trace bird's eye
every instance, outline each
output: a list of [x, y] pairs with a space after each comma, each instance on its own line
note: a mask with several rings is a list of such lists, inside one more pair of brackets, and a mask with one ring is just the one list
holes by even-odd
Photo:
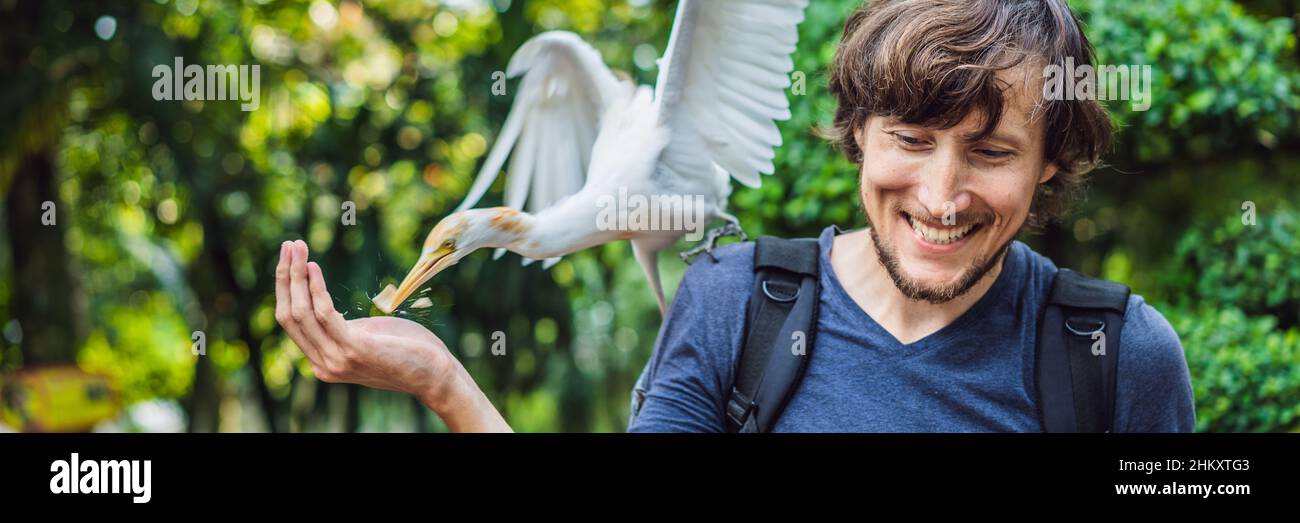
[[446, 249], [450, 249], [454, 247], [454, 242], [451, 240], [445, 240], [442, 245], [442, 248]]

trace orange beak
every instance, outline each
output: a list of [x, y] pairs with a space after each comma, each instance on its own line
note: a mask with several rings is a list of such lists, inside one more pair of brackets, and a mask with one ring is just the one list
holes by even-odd
[[390, 314], [395, 310], [421, 286], [435, 275], [458, 261], [454, 255], [454, 248], [448, 247], [441, 247], [433, 251], [423, 253], [419, 259], [398, 287], [394, 288], [390, 285], [372, 300], [376, 306], [386, 314]]

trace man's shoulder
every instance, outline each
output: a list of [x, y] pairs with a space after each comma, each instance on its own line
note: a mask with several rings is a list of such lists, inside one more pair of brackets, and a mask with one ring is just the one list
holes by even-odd
[[728, 300], [737, 295], [746, 295], [750, 292], [753, 282], [753, 262], [755, 243], [747, 241], [728, 244], [714, 249], [711, 255], [707, 253], [700, 254], [691, 262], [684, 275], [679, 291], [688, 291], [698, 299], [709, 300], [724, 299]]
[[[1152, 351], [1163, 351], [1167, 353], [1175, 349], [1181, 359], [1181, 346], [1177, 335], [1170, 324], [1160, 312], [1145, 301], [1144, 297], [1136, 293], [1131, 293], [1127, 302], [1122, 339], [1124, 346], [1135, 345], [1135, 349], [1144, 353]], [[1045, 302], [1056, 274], [1060, 270], [1052, 260], [1037, 252], [1022, 242], [1015, 241], [1011, 250], [1012, 256], [1020, 256], [1027, 273], [1024, 278], [1031, 285], [1029, 291]]]
[[[1159, 311], [1145, 301], [1142, 295], [1135, 293], [1130, 293], [1125, 310], [1125, 322], [1123, 338], [1127, 339], [1140, 337], [1161, 345], [1178, 344], [1178, 339], [1169, 323]], [[1045, 301], [1050, 290], [1051, 284], [1059, 270], [1052, 260], [1034, 251], [1026, 245], [1017, 242], [1017, 246], [1026, 256], [1030, 270], [1031, 280], [1036, 280], [1043, 286], [1039, 289]]]
[[1167, 368], [1171, 367], [1186, 369], [1186, 364], [1182, 346], [1178, 335], [1164, 315], [1146, 301], [1141, 295], [1131, 294], [1127, 305], [1123, 330], [1121, 336], [1121, 354], [1128, 353], [1132, 361], [1145, 362], [1149, 365]]
[[[1119, 432], [1192, 432], [1195, 428], [1195, 409], [1189, 369], [1183, 348], [1178, 335], [1164, 315], [1137, 293], [1130, 293], [1126, 306], [1119, 344], [1116, 425]], [[1026, 279], [1044, 301], [1058, 269], [1052, 261], [1019, 243], [1015, 250], [1026, 259], [1029, 275]]]
[[1120, 432], [1193, 432], [1196, 425], [1195, 402], [1190, 373], [1183, 347], [1176, 332], [1164, 316], [1139, 295], [1130, 296], [1120, 343], [1118, 395], [1122, 400], [1118, 402], [1115, 423]]

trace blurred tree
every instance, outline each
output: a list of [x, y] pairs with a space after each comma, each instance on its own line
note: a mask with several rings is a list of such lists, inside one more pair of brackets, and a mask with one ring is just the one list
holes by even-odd
[[[57, 97], [67, 91], [42, 89], [45, 78], [60, 81], [67, 67], [37, 75], [19, 74], [28, 70], [28, 61], [44, 51], [42, 37], [31, 32], [49, 12], [37, 2], [10, 7], [11, 14], [0, 21], [0, 34], [6, 35], [4, 47], [0, 48], [0, 71], [9, 95], [0, 104], [5, 114], [15, 115], [14, 124], [0, 137], [0, 180], [0, 193], [5, 193], [6, 223], [12, 262], [13, 286], [9, 291], [9, 310], [19, 336], [23, 364], [72, 363], [85, 334], [86, 319], [82, 308], [77, 306], [77, 284], [71, 272], [71, 258], [64, 245], [62, 234], [70, 217], [58, 190], [59, 179], [54, 160], [58, 129], [65, 111]], [[54, 223], [47, 221], [52, 212]]]
[[[171, 0], [98, 2], [0, 0], [0, 142], [1, 242], [0, 268], [0, 370], [41, 361], [75, 359], [83, 368], [112, 375], [130, 402], [156, 398], [183, 401], [191, 430], [440, 430], [444, 428], [408, 397], [315, 381], [305, 360], [274, 322], [272, 272], [280, 241], [304, 237], [326, 273], [339, 309], [351, 318], [369, 314], [369, 294], [406, 272], [427, 229], [457, 204], [513, 101], [492, 91], [495, 78], [524, 40], [544, 30], [571, 29], [593, 43], [611, 65], [642, 83], [653, 83], [672, 20], [673, 0], [452, 0], [439, 2], [301, 0], [277, 2]], [[1267, 358], [1274, 369], [1291, 363], [1290, 341], [1284, 314], [1271, 323], [1264, 316], [1296, 305], [1295, 295], [1263, 296], [1263, 309], [1240, 304], [1246, 319], [1219, 321], [1243, 335], [1227, 345], [1192, 325], [1200, 306], [1174, 299], [1233, 293], [1245, 300], [1276, 276], [1266, 271], [1242, 280], [1197, 278], [1166, 285], [1155, 268], [1192, 264], [1215, 274], [1231, 274], [1242, 265], [1215, 262], [1220, 249], [1241, 249], [1267, 265], [1270, 253], [1294, 256], [1296, 245], [1202, 231], [1179, 243], [1185, 229], [1237, 216], [1245, 199], [1271, 217], [1299, 192], [1296, 115], [1299, 104], [1292, 2], [1200, 0], [1133, 3], [1108, 0], [1072, 1], [1103, 62], [1151, 64], [1157, 80], [1151, 110], [1139, 113], [1118, 102], [1110, 108], [1122, 130], [1108, 168], [1095, 173], [1089, 202], [1062, 224], [1027, 240], [1062, 264], [1119, 279], [1169, 306], [1171, 321], [1191, 343]], [[655, 304], [626, 245], [614, 244], [571, 255], [549, 271], [482, 254], [469, 257], [424, 290], [435, 306], [406, 313], [441, 335], [518, 430], [617, 431], [624, 427], [629, 389], [650, 351], [660, 321]], [[751, 234], [812, 235], [829, 223], [860, 227], [854, 167], [812, 131], [834, 111], [824, 78], [846, 16], [859, 0], [812, 1], [800, 30], [790, 121], [784, 123], [776, 170], [758, 190], [736, 187], [731, 204]], [[260, 64], [260, 108], [245, 113], [234, 101], [160, 101], [152, 99], [153, 67], [179, 57], [189, 64]], [[1210, 422], [1209, 428], [1236, 430], [1284, 427], [1284, 409], [1274, 409], [1275, 422]], [[1208, 386], [1197, 399], [1216, 406], [1244, 388]], [[685, 267], [674, 258], [662, 260], [666, 289], [674, 288]], [[49, 200], [58, 205], [58, 228], [39, 226], [40, 203]], [[207, 356], [189, 353], [195, 330], [207, 336]], [[503, 358], [489, 350], [499, 332], [508, 343]], [[1290, 398], [1287, 386], [1253, 397]], [[355, 226], [340, 220], [347, 204], [356, 214]], [[500, 201], [499, 186], [483, 204]]]

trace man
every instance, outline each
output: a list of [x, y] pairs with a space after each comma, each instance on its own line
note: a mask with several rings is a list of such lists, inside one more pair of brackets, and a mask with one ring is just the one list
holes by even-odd
[[[848, 233], [830, 226], [820, 235], [820, 289], [815, 344], [802, 379], [772, 431], [1041, 431], [1034, 377], [1037, 321], [1057, 271], [1055, 264], [1013, 239], [1022, 229], [1044, 224], [1067, 210], [1086, 172], [1097, 164], [1111, 137], [1110, 121], [1096, 101], [1043, 99], [1043, 71], [1050, 64], [1092, 64], [1092, 49], [1063, 0], [878, 0], [849, 16], [833, 66], [829, 85], [839, 104], [829, 135], [859, 168], [860, 200], [869, 228]], [[434, 336], [390, 318], [344, 322], [331, 307], [319, 270], [306, 262], [306, 245], [294, 244], [282, 260], [277, 317], [312, 360], [321, 379], [355, 382], [414, 393], [458, 430], [509, 429]], [[667, 315], [645, 377], [644, 395], [629, 431], [724, 431], [724, 411], [745, 333], [746, 307], [753, 283], [753, 243], [726, 246], [689, 267]], [[1178, 338], [1163, 317], [1135, 294], [1128, 299], [1120, 344], [1113, 430], [1122, 432], [1194, 430], [1195, 418], [1189, 373]]]

